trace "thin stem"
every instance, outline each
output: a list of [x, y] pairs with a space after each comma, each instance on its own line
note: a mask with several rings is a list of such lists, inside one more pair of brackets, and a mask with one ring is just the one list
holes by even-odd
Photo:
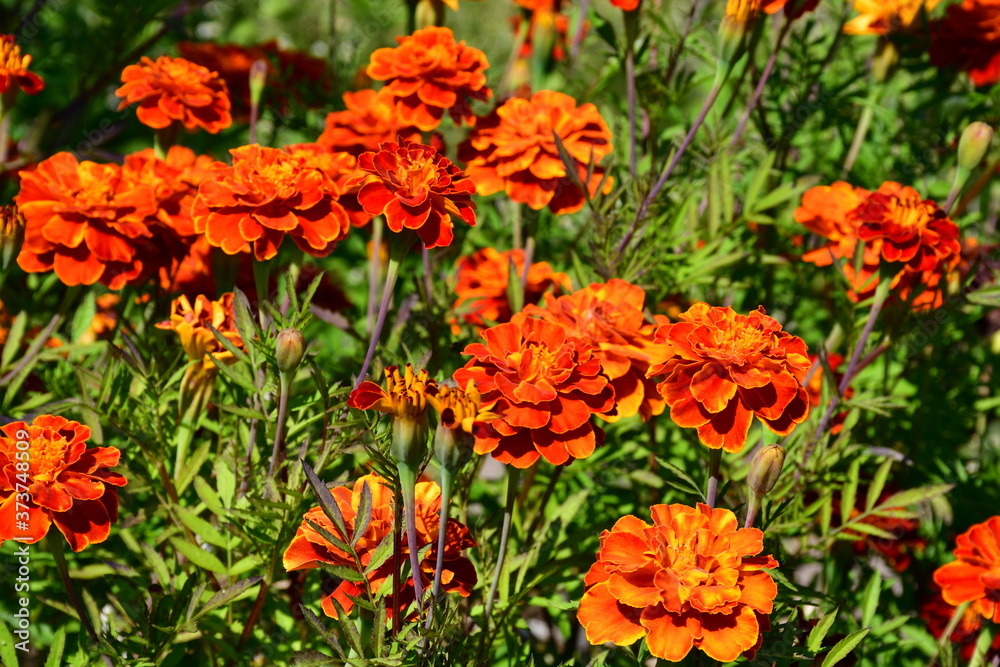
[[47, 544], [50, 548], [58, 571], [71, 603], [76, 610], [87, 633], [95, 644], [99, 642], [98, 636], [87, 612], [80, 600], [70, 576], [63, 549], [62, 534], [51, 529], [46, 537]]
[[747, 507], [747, 512], [743, 527], [745, 528], [749, 528], [753, 527], [760, 505], [760, 500], [756, 493], [751, 492]]
[[273, 477], [277, 468], [285, 457], [285, 450], [286, 424], [290, 391], [290, 379], [286, 373], [279, 373], [279, 402], [275, 436], [271, 460], [269, 470], [269, 476]]
[[434, 579], [432, 587], [432, 595], [424, 628], [430, 629], [433, 618], [433, 610], [440, 595], [446, 542], [447, 526], [449, 520], [452, 473], [447, 466], [441, 466], [441, 477], [440, 516]]
[[426, 301], [429, 308], [432, 306], [433, 300], [432, 293], [433, 285], [432, 287], [433, 264], [429, 249], [425, 245], [422, 249], [422, 256], [424, 272], [424, 286], [426, 294]]
[[366, 312], [366, 334], [370, 337], [374, 327], [376, 314], [376, 301], [381, 271], [381, 252], [384, 223], [382, 217], [378, 216], [372, 220], [372, 255], [369, 261], [368, 283], [368, 298]]
[[407, 544], [418, 614], [423, 614], [423, 583], [421, 579], [421, 574], [419, 558], [419, 552], [420, 548], [417, 540], [415, 502], [415, 493], [416, 475], [414, 471], [401, 463], [398, 468], [399, 472], [401, 490], [404, 504]]
[[722, 453], [723, 449], [719, 448], [710, 450], [709, 469], [709, 476], [706, 497], [706, 504], [710, 507], [715, 507], [717, 491], [719, 481]]
[[956, 607], [944, 631], [939, 638], [937, 644], [935, 651], [928, 662], [926, 667], [933, 667], [936, 663], [941, 649], [948, 644], [951, 636], [964, 615], [965, 611], [971, 603], [966, 602]]
[[357, 377], [357, 384], [363, 382], [370, 365], [382, 331], [393, 292], [394, 285], [397, 279], [402, 257], [395, 257], [396, 253], [391, 253], [378, 315], [363, 365]]
[[682, 32], [677, 47], [671, 55], [663, 81], [668, 82], [672, 79], [680, 60], [680, 57], [685, 48], [687, 38], [691, 31], [700, 0], [692, 0], [690, 9]]
[[497, 563], [493, 576], [485, 607], [484, 628], [488, 627], [491, 616], [499, 583], [507, 555], [507, 545], [511, 527], [514, 506], [517, 495], [520, 469], [509, 466], [505, 506]]
[[852, 169], [862, 147], [871, 123], [874, 117], [875, 105], [882, 90], [882, 86], [874, 86], [870, 92], [854, 133], [851, 144], [842, 169], [841, 178], [846, 178]]
[[269, 585], [266, 579], [262, 579], [260, 585], [261, 586], [257, 597], [245, 624], [238, 643], [238, 650], [244, 649], [250, 638], [252, 636], [253, 630], [262, 612], [265, 605], [269, 590]]
[[637, 161], [637, 100], [636, 91], [634, 43], [638, 29], [638, 11], [625, 12], [624, 18], [626, 33], [626, 45], [625, 64], [629, 127], [629, 143], [630, 173], [634, 180], [638, 172]]
[[396, 489], [394, 496], [394, 509], [393, 542], [392, 597], [393, 623], [392, 630], [394, 635], [399, 633], [401, 629], [400, 596], [401, 588], [402, 546], [403, 513], [397, 510], [403, 503], [401, 489]]
[[774, 69], [777, 57], [784, 40], [789, 32], [792, 23], [792, 19], [786, 19], [759, 80], [749, 103], [740, 121], [729, 146], [732, 148], [737, 145], [743, 134], [750, 118], [757, 106], [767, 82]]

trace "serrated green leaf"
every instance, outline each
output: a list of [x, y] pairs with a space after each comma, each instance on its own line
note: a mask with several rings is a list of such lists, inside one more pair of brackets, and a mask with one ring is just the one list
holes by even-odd
[[838, 663], [850, 654], [870, 632], [872, 628], [864, 628], [849, 635], [836, 644], [825, 657], [821, 667], [832, 667]]
[[352, 619], [344, 610], [342, 606], [335, 596], [331, 596], [330, 599], [336, 610], [337, 614], [337, 621], [343, 631], [349, 645], [358, 655], [364, 655], [363, 647], [360, 634]]
[[819, 653], [822, 648], [822, 643], [836, 619], [839, 608], [839, 606], [821, 618], [811, 631], [807, 639], [807, 650], [813, 654]]
[[[883, 539], [892, 540], [898, 539], [894, 534], [886, 530], [862, 521], [856, 521], [845, 525], [844, 528], [850, 531], [857, 532], [878, 537]], [[846, 539], [860, 539], [856, 536], [846, 535]]]
[[337, 578], [356, 583], [365, 581], [365, 576], [349, 566], [343, 565], [336, 565], [324, 562], [319, 562], [320, 567], [326, 572], [332, 576]]
[[364, 481], [360, 495], [359, 504], [351, 538], [351, 546], [355, 546], [362, 535], [366, 532], [372, 517], [372, 493], [367, 481]]
[[210, 544], [217, 547], [224, 549], [228, 548], [228, 540], [213, 526], [207, 521], [198, 516], [188, 508], [180, 506], [175, 506], [174, 509], [181, 521], [197, 535]]
[[0, 368], [6, 369], [22, 346], [22, 342], [27, 326], [28, 315], [26, 311], [21, 311], [14, 319], [7, 332], [7, 336], [4, 344], [0, 351]]
[[303, 459], [301, 463], [307, 479], [324, 513], [333, 523], [340, 533], [339, 539], [346, 542], [349, 538], [344, 519], [339, 506], [326, 485], [316, 474], [312, 467]]
[[346, 655], [336, 636], [326, 628], [322, 621], [305, 605], [298, 605], [306, 621], [321, 638], [343, 659]]
[[862, 459], [860, 457], [853, 460], [848, 471], [845, 482], [841, 489], [841, 496], [840, 513], [842, 523], [847, 523], [853, 513], [855, 508], [860, 466]]

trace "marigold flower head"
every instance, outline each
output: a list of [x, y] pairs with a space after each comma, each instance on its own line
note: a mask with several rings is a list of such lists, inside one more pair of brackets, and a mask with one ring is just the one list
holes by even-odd
[[[972, 659], [983, 623], [982, 603], [976, 600], [966, 608], [950, 636], [951, 642], [959, 647], [958, 652], [963, 660], [968, 661]], [[955, 607], [948, 603], [942, 597], [939, 589], [931, 597], [925, 600], [920, 606], [920, 615], [926, 621], [928, 629], [935, 638], [939, 638], [943, 635], [956, 611]], [[986, 662], [993, 660], [1000, 652], [1000, 635], [996, 635], [993, 640], [985, 657]]]
[[922, 11], [931, 12], [941, 0], [854, 0], [854, 9], [860, 14], [846, 23], [843, 29], [845, 33], [856, 35], [884, 35], [905, 31], [910, 28]]
[[[458, 259], [455, 290], [457, 298], [451, 308], [467, 323], [480, 328], [509, 321], [513, 314], [508, 296], [510, 268], [512, 264], [517, 274], [516, 279], [520, 280], [524, 270], [525, 254], [520, 248], [501, 252], [490, 246]], [[571, 289], [571, 282], [568, 275], [554, 271], [547, 262], [534, 262], [530, 265], [524, 287], [524, 303], [535, 303], [549, 290], [559, 292]], [[453, 332], [458, 333], [458, 327], [453, 325]]]
[[482, 396], [482, 407], [498, 415], [476, 434], [475, 451], [480, 454], [492, 453], [495, 460], [525, 469], [542, 457], [556, 466], [590, 456], [598, 445], [603, 444], [604, 432], [590, 422], [593, 414], [613, 414], [615, 404], [614, 391], [591, 347], [581, 339], [570, 337], [562, 326], [520, 313], [509, 322], [480, 332], [485, 342], [468, 345], [463, 353], [473, 357], [464, 367], [455, 371], [454, 380], [462, 387], [472, 381]]
[[[118, 520], [118, 488], [127, 484], [126, 478], [111, 469], [119, 463], [119, 450], [113, 447], [87, 448], [87, 441], [92, 433], [88, 427], [55, 415], [40, 415], [29, 424], [21, 420], [0, 428], [0, 543], [14, 539], [26, 543], [36, 543], [46, 536], [53, 523], [63, 535], [74, 552], [80, 552], [89, 545], [104, 542], [110, 534], [111, 524]], [[27, 493], [19, 493], [25, 486]]]
[[176, 333], [187, 356], [190, 361], [199, 361], [201, 368], [207, 371], [215, 368], [215, 362], [232, 363], [235, 359], [216, 338], [210, 327], [214, 328], [235, 346], [240, 349], [244, 349], [244, 344], [235, 326], [234, 301], [234, 293], [225, 293], [217, 302], [204, 295], [198, 295], [193, 302], [184, 294], [171, 301], [170, 318], [155, 325], [158, 329], [171, 330]]
[[453, 239], [453, 218], [459, 218], [474, 227], [476, 220], [476, 206], [470, 196], [475, 193], [475, 186], [465, 173], [431, 146], [405, 141], [401, 143], [389, 142], [381, 144], [379, 151], [362, 154], [358, 159], [358, 168], [362, 175], [347, 185], [357, 190], [357, 198], [366, 213], [373, 215], [384, 215], [389, 229], [398, 234], [405, 229], [414, 230], [427, 248], [449, 246]]
[[969, 77], [976, 86], [988, 86], [1000, 81], [1000, 0], [964, 0], [948, 7], [944, 18], [935, 22], [932, 26], [930, 52], [931, 63], [937, 67], [953, 67], [968, 73]]
[[226, 83], [213, 71], [184, 59], [161, 56], [154, 61], [144, 55], [138, 65], [129, 65], [123, 70], [121, 79], [123, 84], [116, 92], [117, 96], [123, 98], [118, 109], [123, 109], [134, 103], [138, 103], [137, 116], [141, 123], [155, 129], [164, 129], [176, 122], [191, 130], [201, 127], [212, 135], [232, 125], [231, 107]]
[[[287, 571], [316, 568], [322, 563], [357, 568], [352, 556], [326, 540], [308, 521], [314, 523], [344, 542], [351, 540], [356, 526], [365, 525], [364, 532], [356, 538], [355, 548], [362, 566], [367, 569], [380, 544], [387, 540], [392, 540], [395, 511], [392, 490], [387, 481], [375, 474], [368, 474], [356, 481], [352, 488], [340, 486], [330, 490], [343, 516], [348, 535], [342, 535], [318, 506], [308, 511], [283, 557], [283, 564]], [[440, 521], [440, 488], [435, 482], [425, 481], [416, 483], [416, 519], [417, 549], [430, 548], [420, 563], [420, 575], [425, 589], [431, 585], [434, 577]], [[477, 581], [474, 565], [461, 553], [476, 544], [466, 527], [455, 519], [449, 519], [446, 528], [442, 590], [468, 598]], [[322, 603], [324, 612], [335, 619], [338, 615], [333, 599], [337, 601], [346, 613], [351, 613], [355, 604], [351, 598], [365, 596], [363, 584], [344, 580]], [[393, 561], [390, 557], [385, 563], [364, 574], [369, 588], [375, 596], [392, 575]], [[415, 600], [413, 576], [403, 583], [399, 612], [389, 605], [388, 616], [401, 613]], [[371, 519], [366, 523], [358, 514], [365, 484], [371, 493]], [[401, 550], [405, 561], [412, 547], [404, 531]]]
[[345, 152], [358, 157], [362, 152], [377, 151], [382, 143], [397, 141], [398, 137], [408, 142], [419, 142], [421, 138], [420, 130], [412, 125], [404, 124], [397, 113], [393, 96], [386, 88], [378, 92], [368, 89], [353, 92], [345, 92], [342, 97], [347, 110], [331, 112], [326, 116], [324, 130], [316, 142], [334, 152]]
[[411, 365], [407, 364], [402, 375], [397, 366], [390, 366], [385, 369], [386, 385], [384, 389], [379, 385], [370, 381], [363, 381], [352, 392], [347, 403], [350, 407], [364, 410], [373, 409], [391, 415], [396, 418], [411, 418], [423, 416], [428, 409], [427, 390], [437, 385], [425, 369], [416, 374]]
[[679, 504], [652, 506], [652, 525], [630, 514], [618, 520], [610, 531], [603, 531], [596, 561], [584, 578], [587, 588], [578, 608], [578, 617], [591, 644], [613, 643], [624, 646], [644, 638], [651, 655], [678, 663], [695, 647], [719, 662], [732, 662], [742, 655], [752, 658], [768, 625], [778, 587], [766, 570], [779, 566], [771, 555], [759, 555], [763, 549], [763, 532], [753, 528], [740, 528], [732, 511], [700, 504], [694, 508]]
[[[585, 184], [592, 197], [604, 181], [603, 193], [609, 193], [613, 182], [604, 179], [605, 169], [597, 163], [613, 150], [609, 129], [593, 104], [578, 105], [572, 97], [559, 92], [544, 90], [535, 93], [529, 99], [511, 98], [477, 123], [466, 142], [459, 147], [459, 159], [467, 164], [466, 171], [475, 183], [479, 194], [487, 195], [503, 191], [514, 201], [524, 203], [537, 210], [547, 206], [555, 213], [569, 213], [580, 210], [586, 201], [584, 195], [571, 181], [553, 135], [558, 136], [566, 152], [575, 164], [580, 182]], [[595, 165], [588, 179], [588, 166]]]
[[17, 261], [22, 269], [31, 273], [53, 270], [66, 285], [89, 285], [99, 282], [114, 290], [139, 282], [146, 272], [140, 250], [145, 240], [153, 235], [145, 221], [156, 212], [156, 195], [149, 186], [135, 182], [125, 176], [120, 165], [79, 161], [69, 152], [61, 152], [41, 162], [34, 170], [21, 170], [21, 186], [15, 200], [25, 219], [25, 239]]
[[625, 11], [633, 11], [637, 10], [640, 4], [641, 0], [611, 0], [612, 5]]
[[762, 10], [768, 14], [775, 14], [783, 9], [788, 17], [793, 19], [801, 17], [804, 13], [815, 10], [819, 3], [819, 0], [763, 0]]
[[188, 148], [176, 145], [170, 148], [164, 159], [157, 158], [153, 149], [146, 149], [127, 155], [123, 167], [123, 175], [133, 182], [146, 184], [153, 188], [157, 202], [157, 210], [148, 222], [153, 225], [157, 221], [182, 236], [192, 236], [196, 234], [190, 210], [200, 184], [210, 176], [210, 169], [216, 162], [208, 155], [198, 155]]
[[0, 34], [0, 94], [6, 103], [20, 90], [30, 95], [35, 95], [42, 91], [45, 85], [41, 77], [29, 70], [32, 60], [32, 56], [21, 53], [20, 46], [16, 44], [14, 35]]
[[643, 311], [645, 293], [642, 288], [620, 279], [613, 279], [606, 283], [595, 283], [566, 296], [545, 295], [545, 307], [528, 305], [523, 309], [525, 314], [552, 322], [564, 327], [568, 335], [582, 339], [590, 347], [613, 386], [617, 405], [617, 415], [601, 417], [612, 422], [639, 414], [646, 420], [663, 412], [666, 404], [656, 388], [656, 382], [646, 377], [650, 364], [663, 362], [669, 355], [669, 346], [653, 342], [656, 324], [647, 321]]
[[210, 176], [200, 187], [192, 209], [195, 229], [213, 245], [231, 255], [252, 250], [258, 262], [275, 257], [286, 234], [306, 253], [319, 257], [328, 255], [350, 230], [350, 220], [345, 209], [337, 200], [339, 190], [330, 178], [306, 157], [254, 144], [232, 149], [233, 166], [215, 162]]
[[982, 523], [977, 524], [956, 538], [955, 560], [938, 568], [933, 575], [934, 582], [942, 588], [943, 599], [950, 605], [957, 606], [966, 602], [975, 602], [984, 618], [1000, 624], [1000, 516], [995, 516]]
[[322, 172], [334, 186], [327, 185], [327, 189], [334, 189], [338, 192], [337, 201], [344, 209], [353, 227], [362, 227], [371, 220], [372, 216], [364, 211], [357, 197], [357, 188], [348, 185], [364, 173], [357, 168], [357, 158], [349, 153], [333, 149], [318, 143], [303, 143], [285, 146], [284, 150], [290, 154], [301, 159], [309, 166]]
[[486, 86], [485, 70], [490, 66], [484, 53], [461, 42], [456, 42], [452, 31], [447, 27], [427, 26], [406, 37], [397, 37], [398, 47], [377, 49], [372, 55], [367, 74], [374, 80], [386, 82], [383, 90], [392, 95], [400, 123], [414, 126], [426, 132], [437, 128], [446, 110], [456, 123], [475, 121], [468, 99], [488, 100], [493, 92]]
[[697, 428], [700, 441], [708, 447], [738, 454], [745, 445], [754, 415], [778, 435], [786, 435], [807, 418], [809, 410], [808, 396], [795, 374], [810, 367], [806, 345], [801, 339], [782, 330], [781, 324], [767, 315], [762, 307], [746, 315], [737, 314], [729, 307], [712, 307], [704, 303], [697, 303], [679, 317], [682, 321], [663, 325], [657, 329], [655, 341], [670, 344], [674, 357], [649, 369], [649, 377], [666, 376], [657, 387], [671, 408], [670, 417], [680, 427]]

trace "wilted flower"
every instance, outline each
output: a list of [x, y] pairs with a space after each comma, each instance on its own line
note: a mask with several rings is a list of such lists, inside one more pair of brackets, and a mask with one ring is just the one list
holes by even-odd
[[[110, 534], [111, 524], [118, 520], [118, 488], [127, 484], [126, 478], [111, 469], [119, 463], [119, 450], [113, 447], [88, 448], [86, 442], [91, 436], [90, 428], [60, 416], [40, 415], [30, 424], [19, 420], [0, 427], [0, 513], [6, 519], [0, 523], [0, 543], [14, 539], [27, 543], [36, 543], [45, 537], [53, 523], [65, 537], [73, 551], [80, 552], [89, 545], [104, 542]], [[27, 505], [26, 511], [18, 508], [16, 504]], [[26, 451], [28, 457], [18, 455]]]
[[695, 508], [680, 504], [652, 506], [652, 525], [630, 514], [618, 520], [610, 531], [603, 531], [596, 561], [585, 577], [586, 590], [578, 608], [578, 617], [591, 644], [613, 643], [626, 646], [644, 638], [651, 655], [674, 662], [680, 661], [695, 647], [719, 662], [732, 662], [742, 655], [752, 658], [762, 642], [762, 633], [770, 628], [769, 617], [778, 588], [766, 570], [779, 566], [771, 555], [759, 556], [763, 549], [763, 532], [754, 528], [739, 529], [733, 512], [700, 504]]
[[407, 142], [420, 142], [421, 138], [420, 130], [414, 126], [403, 124], [396, 112], [394, 97], [385, 89], [379, 92], [369, 89], [353, 92], [345, 92], [342, 97], [347, 110], [327, 113], [324, 130], [316, 142], [334, 152], [345, 152], [355, 156], [368, 151], [378, 151], [381, 144], [396, 141], [400, 138]]
[[176, 122], [191, 130], [201, 127], [210, 133], [215, 134], [231, 125], [230, 102], [226, 83], [213, 71], [184, 59], [161, 56], [154, 61], [144, 55], [138, 65], [129, 65], [123, 70], [121, 79], [123, 84], [115, 93], [123, 99], [118, 108], [123, 109], [132, 103], [138, 103], [137, 116], [141, 123], [155, 129], [164, 129]]
[[[585, 196], [569, 177], [554, 137], [558, 137], [576, 169], [576, 175], [593, 197], [604, 182], [603, 193], [611, 192], [612, 180], [604, 178], [606, 170], [597, 163], [612, 152], [611, 133], [594, 104], [577, 105], [573, 98], [560, 92], [544, 90], [535, 93], [530, 99], [512, 98], [477, 122], [467, 141], [459, 147], [459, 160], [467, 164], [466, 170], [481, 196], [503, 191], [514, 201], [523, 203], [536, 210], [546, 207], [558, 214], [579, 211], [585, 203]], [[588, 164], [594, 167], [588, 178]]]
[[[316, 568], [322, 563], [357, 568], [353, 557], [325, 539], [309, 522], [314, 523], [345, 543], [351, 541], [356, 526], [365, 525], [364, 532], [354, 540], [354, 547], [362, 566], [367, 569], [380, 545], [386, 540], [392, 540], [395, 511], [392, 500], [393, 492], [387, 481], [375, 474], [369, 474], [356, 481], [353, 487], [340, 486], [330, 490], [343, 516], [348, 535], [343, 535], [318, 506], [307, 512], [291, 543], [283, 555], [283, 564], [287, 571]], [[461, 553], [476, 544], [465, 526], [453, 518], [447, 522], [443, 563], [442, 590], [468, 597], [477, 582], [474, 565]], [[436, 562], [440, 507], [440, 488], [435, 482], [416, 483], [416, 550], [431, 545], [419, 566], [421, 579], [426, 588], [433, 581]], [[333, 599], [349, 614], [355, 605], [351, 597], [364, 597], [364, 584], [345, 580], [321, 602], [324, 612], [335, 619], [338, 615]], [[368, 588], [375, 596], [392, 575], [393, 562], [391, 557], [381, 565], [364, 573]], [[399, 612], [403, 612], [415, 599], [413, 574], [401, 587]], [[371, 494], [371, 519], [366, 523], [359, 515], [363, 490], [366, 484]], [[406, 556], [413, 547], [404, 533], [401, 552]], [[387, 613], [391, 617], [397, 612], [390, 603]]]
[[35, 73], [28, 70], [33, 58], [26, 54], [22, 55], [20, 47], [16, 44], [14, 35], [0, 34], [0, 97], [4, 101], [0, 106], [6, 106], [19, 90], [31, 95], [35, 95], [43, 90], [45, 86], [44, 81]]
[[922, 11], [931, 12], [941, 0], [854, 0], [854, 9], [860, 14], [846, 23], [843, 29], [845, 33], [857, 35], [886, 35], [891, 33], [902, 32], [910, 28]]
[[956, 560], [938, 568], [933, 575], [934, 582], [942, 588], [943, 599], [949, 604], [956, 606], [966, 602], [975, 602], [982, 616], [1000, 624], [1000, 555], [1000, 516], [995, 516], [982, 523], [976, 524], [957, 537], [954, 553]]

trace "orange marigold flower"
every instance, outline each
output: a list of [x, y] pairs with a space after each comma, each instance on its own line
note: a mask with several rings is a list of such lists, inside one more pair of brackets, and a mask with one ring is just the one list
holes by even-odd
[[655, 505], [651, 508], [652, 525], [630, 514], [618, 520], [610, 531], [602, 531], [597, 560], [584, 578], [587, 588], [578, 608], [578, 617], [591, 644], [613, 643], [624, 646], [644, 638], [651, 655], [678, 663], [695, 647], [719, 662], [732, 662], [742, 655], [752, 658], [761, 642], [761, 633], [767, 630], [777, 588], [767, 570], [779, 566], [771, 555], [759, 555], [763, 549], [763, 532], [754, 528], [740, 528], [732, 511], [700, 504], [695, 509], [681, 504]]
[[32, 57], [26, 54], [22, 55], [20, 48], [16, 43], [14, 35], [0, 34], [0, 94], [6, 103], [20, 90], [30, 95], [34, 95], [42, 91], [45, 86], [44, 81], [36, 74], [28, 69], [32, 61]]
[[[90, 428], [59, 416], [40, 415], [30, 424], [18, 420], [0, 428], [0, 543], [14, 539], [26, 543], [36, 543], [45, 537], [53, 523], [65, 537], [73, 551], [80, 552], [89, 545], [103, 542], [109, 537], [111, 525], [118, 520], [118, 488], [127, 484], [126, 478], [110, 469], [118, 465], [120, 452], [114, 447], [88, 448], [86, 442], [91, 434]], [[26, 494], [15, 491], [27, 487]]]
[[[519, 279], [523, 275], [525, 256], [524, 250], [518, 249], [500, 252], [490, 246], [458, 259], [455, 290], [458, 297], [451, 308], [467, 323], [480, 328], [509, 321], [513, 314], [508, 297], [510, 267], [512, 263]], [[524, 303], [536, 303], [548, 290], [563, 291], [571, 289], [571, 282], [568, 275], [554, 271], [547, 262], [533, 262], [529, 267], [524, 289]], [[458, 333], [458, 326], [453, 324], [453, 332]]]
[[21, 171], [21, 188], [15, 199], [25, 219], [25, 239], [17, 261], [23, 270], [32, 273], [53, 270], [66, 285], [90, 285], [99, 282], [114, 290], [137, 283], [146, 273], [140, 250], [143, 240], [153, 236], [145, 221], [156, 212], [156, 199], [152, 188], [126, 178], [118, 165], [78, 161], [71, 153], [61, 152], [39, 163], [36, 169]]
[[645, 293], [642, 288], [620, 279], [613, 279], [607, 283], [595, 283], [566, 296], [545, 295], [545, 307], [527, 305], [523, 313], [562, 325], [570, 336], [582, 338], [594, 351], [594, 356], [600, 360], [602, 369], [611, 381], [617, 405], [617, 415], [601, 417], [610, 422], [640, 414], [644, 421], [663, 412], [665, 403], [657, 390], [655, 381], [645, 377], [651, 364], [663, 362], [669, 355], [669, 346], [654, 343], [654, 332], [657, 325], [647, 321], [643, 311]]
[[475, 186], [465, 173], [431, 146], [405, 141], [401, 143], [389, 142], [381, 144], [379, 151], [364, 153], [358, 159], [358, 168], [363, 175], [350, 183], [348, 187], [357, 188], [357, 198], [366, 213], [373, 215], [384, 215], [389, 229], [399, 234], [404, 229], [415, 230], [427, 248], [449, 246], [453, 239], [453, 218], [460, 218], [473, 227], [476, 222], [476, 207], [470, 196], [475, 193]]
[[763, 0], [763, 11], [768, 14], [774, 14], [784, 9], [787, 16], [791, 18], [796, 18], [801, 17], [804, 13], [815, 10], [820, 0]]
[[177, 121], [190, 130], [200, 127], [213, 134], [229, 127], [232, 123], [228, 90], [225, 83], [217, 73], [184, 59], [161, 56], [155, 61], [143, 56], [139, 65], [129, 65], [123, 70], [121, 79], [123, 84], [116, 92], [117, 96], [123, 98], [118, 109], [123, 109], [132, 103], [138, 103], [137, 116], [141, 123], [155, 129], [164, 129]]
[[856, 245], [858, 222], [851, 214], [869, 197], [870, 192], [864, 189], [855, 187], [843, 181], [839, 181], [830, 186], [816, 186], [806, 191], [803, 195], [801, 204], [794, 213], [794, 219], [814, 233], [830, 241], [826, 245], [803, 256], [803, 260], [814, 263], [818, 266], [830, 265], [836, 259], [848, 257], [852, 259]]
[[991, 85], [1000, 81], [1000, 0], [966, 0], [949, 6], [945, 17], [932, 25], [930, 53], [931, 63], [938, 67], [954, 67], [969, 74], [970, 79], [977, 86]]
[[293, 156], [301, 158], [310, 166], [320, 170], [334, 185], [339, 194], [337, 201], [344, 209], [353, 227], [362, 227], [371, 220], [372, 216], [363, 210], [357, 196], [357, 188], [351, 188], [348, 184], [363, 174], [358, 168], [358, 162], [355, 156], [347, 152], [332, 149], [319, 143], [304, 143], [285, 146], [284, 150]]
[[367, 74], [373, 79], [386, 82], [383, 90], [392, 96], [400, 122], [405, 125], [412, 125], [425, 132], [437, 128], [446, 110], [457, 124], [475, 120], [468, 99], [488, 100], [493, 92], [486, 86], [485, 70], [490, 66], [483, 51], [467, 46], [464, 41], [456, 42], [451, 29], [444, 27], [430, 26], [414, 32], [411, 36], [397, 37], [398, 47], [377, 49], [372, 55]]
[[[976, 600], [966, 608], [950, 637], [951, 642], [959, 646], [959, 654], [966, 662], [972, 659], [983, 622], [982, 602]], [[921, 604], [920, 614], [926, 622], [928, 629], [935, 638], [940, 638], [946, 630], [956, 610], [954, 606], [948, 604], [937, 589], [934, 595]], [[1000, 635], [995, 636], [985, 657], [985, 662], [990, 663], [1000, 652]]]
[[700, 441], [708, 447], [738, 453], [743, 449], [754, 415], [778, 435], [787, 435], [809, 415], [809, 399], [796, 374], [810, 367], [806, 345], [801, 339], [782, 330], [782, 325], [766, 314], [762, 306], [748, 315], [737, 314], [729, 307], [712, 307], [704, 303], [697, 303], [679, 317], [682, 321], [663, 325], [657, 329], [655, 341], [671, 345], [674, 357], [649, 369], [649, 377], [666, 376], [657, 387], [671, 408], [670, 417], [680, 427], [697, 428]]
[[394, 99], [386, 88], [379, 92], [369, 89], [353, 92], [345, 92], [342, 97], [347, 110], [331, 112], [326, 117], [324, 130], [316, 142], [334, 152], [345, 152], [355, 156], [368, 151], [377, 151], [382, 143], [396, 141], [398, 137], [409, 142], [419, 142], [421, 138], [420, 130], [412, 125], [408, 125], [402, 122], [396, 112]]
[[843, 29], [845, 33], [857, 35], [885, 35], [892, 33], [905, 31], [913, 24], [922, 11], [931, 12], [941, 0], [854, 0], [854, 9], [860, 14], [846, 23]]
[[[475, 183], [479, 194], [486, 196], [503, 190], [514, 201], [524, 203], [537, 210], [547, 206], [555, 213], [570, 213], [581, 209], [586, 201], [584, 195], [570, 180], [553, 136], [558, 136], [568, 154], [576, 164], [577, 175], [593, 196], [604, 181], [604, 193], [609, 193], [613, 182], [604, 179], [605, 169], [596, 163], [612, 152], [611, 133], [596, 107], [589, 103], [578, 107], [572, 97], [559, 92], [544, 90], [535, 93], [530, 99], [512, 98], [477, 123], [468, 140], [459, 147], [459, 159], [467, 164], [467, 172]], [[595, 165], [588, 181], [588, 167], [591, 163]]]
[[344, 208], [337, 200], [339, 190], [329, 177], [310, 160], [278, 149], [253, 144], [229, 150], [234, 159], [231, 167], [219, 162], [211, 169], [211, 176], [202, 183], [192, 209], [195, 229], [213, 245], [232, 255], [252, 250], [257, 261], [265, 261], [275, 256], [286, 234], [306, 253], [319, 257], [328, 255], [350, 230], [350, 220]]
[[943, 599], [950, 605], [957, 606], [966, 602], [976, 602], [982, 616], [1000, 624], [1000, 516], [995, 516], [982, 523], [974, 525], [967, 531], [957, 537], [954, 553], [957, 559], [938, 568], [933, 575], [934, 582], [942, 588]]
[[[287, 571], [316, 568], [322, 563], [356, 568], [356, 563], [348, 553], [326, 540], [309, 522], [316, 524], [337, 538], [347, 542], [353, 539], [362, 567], [367, 569], [380, 545], [386, 540], [392, 540], [394, 519], [393, 494], [388, 482], [376, 474], [369, 474], [356, 481], [352, 488], [340, 486], [330, 490], [343, 516], [348, 535], [343, 535], [318, 506], [307, 512], [291, 543], [283, 555], [283, 564]], [[420, 563], [420, 574], [425, 590], [434, 579], [440, 518], [440, 487], [435, 482], [423, 481], [416, 484], [416, 518], [417, 550], [432, 545]], [[477, 582], [474, 566], [461, 552], [476, 545], [465, 525], [450, 517], [446, 527], [442, 590], [468, 597]], [[337, 601], [347, 614], [355, 607], [352, 598], [363, 597], [366, 591], [359, 582], [344, 581], [322, 601], [323, 610], [330, 618], [339, 616], [332, 600]], [[370, 572], [364, 572], [367, 587], [375, 596], [392, 574], [392, 558]], [[399, 612], [403, 612], [415, 599], [413, 575], [402, 586]], [[371, 519], [366, 523], [358, 515], [365, 486], [371, 494]], [[406, 561], [411, 548], [405, 533], [402, 538], [402, 552]], [[355, 527], [365, 525], [364, 532], [359, 536], [354, 536]], [[388, 613], [391, 618], [395, 611], [390, 604]]]
[[491, 453], [496, 460], [526, 469], [541, 456], [556, 466], [590, 456], [598, 445], [603, 444], [605, 432], [591, 423], [592, 414], [613, 414], [615, 402], [614, 391], [591, 347], [578, 338], [570, 338], [563, 326], [518, 314], [508, 323], [497, 325], [480, 333], [486, 342], [470, 344], [462, 353], [473, 356], [465, 366], [454, 373], [454, 378], [460, 387], [473, 382], [482, 396], [482, 407], [496, 414], [476, 436], [475, 451], [480, 454]]
[[426, 392], [436, 384], [425, 369], [415, 374], [411, 365], [407, 364], [401, 376], [397, 366], [390, 366], [385, 369], [386, 381], [386, 388], [367, 380], [362, 382], [352, 392], [348, 400], [349, 407], [365, 410], [372, 409], [400, 418], [409, 418], [418, 417], [426, 413], [428, 406]]

